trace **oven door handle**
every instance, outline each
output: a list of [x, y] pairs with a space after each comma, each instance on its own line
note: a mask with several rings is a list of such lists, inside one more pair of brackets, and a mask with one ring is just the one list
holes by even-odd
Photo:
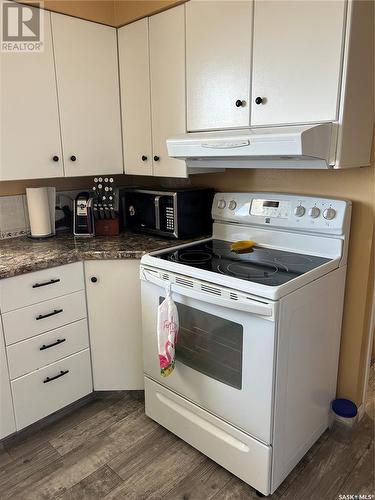
[[[202, 292], [192, 288], [184, 287], [171, 283], [171, 291], [178, 293], [183, 296], [187, 296], [199, 300], [223, 307], [243, 311], [265, 317], [273, 317], [274, 309], [272, 304], [262, 303], [249, 298], [247, 302], [226, 299], [219, 296], [208, 293]], [[141, 279], [159, 286], [165, 289], [170, 282], [171, 281], [164, 280], [157, 275], [157, 271], [154, 272], [148, 269], [141, 268]]]

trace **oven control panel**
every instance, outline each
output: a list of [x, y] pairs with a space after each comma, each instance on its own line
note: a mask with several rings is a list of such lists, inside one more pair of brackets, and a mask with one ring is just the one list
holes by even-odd
[[350, 216], [351, 202], [343, 200], [332, 199], [290, 194], [268, 193], [217, 193], [214, 199], [212, 213], [214, 220], [275, 227], [305, 231], [326, 232], [334, 234], [342, 234]]

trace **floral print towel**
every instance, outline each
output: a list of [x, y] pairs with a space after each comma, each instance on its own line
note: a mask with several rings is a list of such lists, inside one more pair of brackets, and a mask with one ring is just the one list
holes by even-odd
[[158, 320], [157, 327], [158, 347], [161, 376], [166, 377], [170, 375], [173, 371], [175, 366], [175, 348], [177, 340], [179, 325], [178, 310], [171, 296], [171, 286], [169, 284], [166, 290], [166, 299], [158, 306]]

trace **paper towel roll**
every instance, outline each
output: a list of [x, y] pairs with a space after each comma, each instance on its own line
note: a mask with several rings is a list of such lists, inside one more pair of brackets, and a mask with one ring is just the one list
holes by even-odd
[[40, 187], [42, 188], [26, 188], [26, 193], [31, 233], [32, 236], [39, 237], [47, 236], [53, 234], [55, 225], [53, 213], [54, 215], [55, 193], [55, 188]]

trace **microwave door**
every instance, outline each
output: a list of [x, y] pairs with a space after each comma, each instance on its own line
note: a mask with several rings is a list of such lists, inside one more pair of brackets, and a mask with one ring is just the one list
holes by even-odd
[[139, 230], [145, 229], [152, 230], [156, 230], [156, 213], [154, 201], [154, 195], [147, 193], [127, 193], [126, 198], [126, 226], [128, 229]]

